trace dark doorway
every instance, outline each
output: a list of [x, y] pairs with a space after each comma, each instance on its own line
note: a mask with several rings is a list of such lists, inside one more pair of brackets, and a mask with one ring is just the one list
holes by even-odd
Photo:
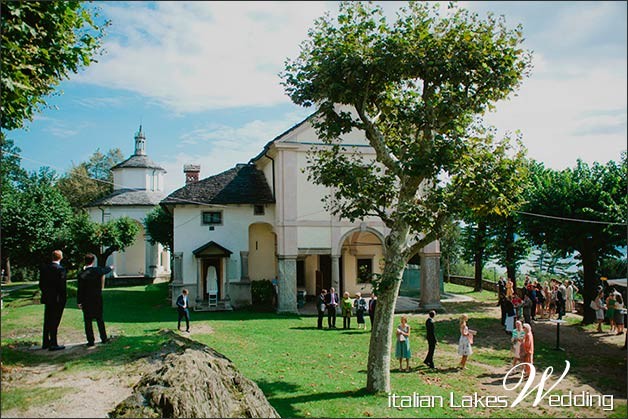
[[305, 260], [297, 260], [296, 272], [297, 286], [299, 288], [303, 288], [306, 286], [305, 277]]
[[[319, 269], [317, 272], [317, 284], [318, 282], [319, 272], [320, 274], [320, 279], [321, 287], [328, 290], [332, 287], [331, 276], [331, 255], [319, 255]], [[337, 292], [340, 290], [336, 290]]]

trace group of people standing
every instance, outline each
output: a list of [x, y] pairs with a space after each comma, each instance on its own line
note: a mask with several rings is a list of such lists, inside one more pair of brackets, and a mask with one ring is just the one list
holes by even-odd
[[323, 319], [326, 312], [327, 314], [329, 329], [336, 329], [336, 324], [337, 310], [340, 309], [343, 320], [343, 329], [351, 329], [351, 320], [354, 310], [356, 316], [358, 329], [366, 329], [365, 320], [364, 316], [368, 313], [371, 323], [371, 329], [374, 321], [375, 310], [377, 298], [373, 292], [368, 302], [359, 292], [356, 294], [355, 299], [351, 299], [348, 292], [344, 293], [342, 299], [340, 299], [334, 288], [330, 288], [328, 293], [326, 289], [322, 289], [316, 300], [316, 304], [318, 316], [317, 329], [323, 329]]
[[562, 320], [564, 315], [575, 311], [575, 303], [574, 296], [580, 290], [569, 280], [561, 281], [552, 278], [548, 284], [547, 280], [542, 284], [537, 281], [533, 281], [527, 276], [522, 288], [516, 289], [514, 282], [510, 278], [506, 280], [502, 277], [498, 282], [498, 304], [501, 309], [501, 324], [509, 335], [515, 328], [515, 323], [518, 319], [530, 325], [538, 319], [550, 319], [556, 315], [558, 320]]
[[591, 307], [596, 313], [596, 318], [598, 325], [597, 332], [602, 332], [602, 325], [607, 318], [611, 327], [610, 332], [619, 335], [624, 334], [624, 316], [623, 312], [624, 304], [624, 300], [621, 294], [613, 288], [610, 288], [607, 296], [605, 298], [604, 288], [599, 285], [595, 299], [591, 303]]
[[[399, 371], [410, 371], [410, 359], [412, 355], [410, 343], [410, 333], [411, 329], [408, 323], [407, 316], [402, 315], [400, 319], [400, 323], [397, 327], [396, 332], [396, 340], [395, 355], [399, 362]], [[474, 337], [478, 331], [468, 328], [468, 316], [464, 313], [459, 320], [460, 337], [458, 343], [458, 353], [461, 357], [458, 369], [466, 369], [466, 365], [468, 358], [473, 352], [472, 346], [474, 341]], [[423, 363], [432, 369], [435, 368], [434, 359], [434, 355], [437, 342], [435, 331], [435, 319], [436, 312], [432, 309], [428, 314], [425, 324], [426, 338], [428, 345], [428, 351]], [[406, 368], [402, 367], [405, 359]]]
[[[59, 345], [58, 338], [58, 330], [67, 300], [67, 271], [61, 264], [63, 256], [62, 250], [53, 250], [51, 263], [42, 265], [40, 269], [39, 286], [41, 293], [40, 302], [45, 305], [43, 331], [42, 348], [51, 351], [65, 350], [65, 345]], [[113, 271], [113, 266], [107, 267], [101, 267], [95, 266], [96, 256], [88, 252], [84, 258], [85, 265], [78, 274], [77, 293], [77, 307], [82, 310], [83, 314], [85, 333], [87, 340], [87, 347], [95, 347], [95, 342], [93, 326], [93, 321], [96, 320], [100, 338], [102, 343], [106, 343], [110, 340], [107, 336], [103, 315], [102, 291], [105, 284], [105, 275]]]

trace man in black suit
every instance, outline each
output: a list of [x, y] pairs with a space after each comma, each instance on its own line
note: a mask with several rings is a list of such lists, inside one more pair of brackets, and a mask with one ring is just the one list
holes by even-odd
[[84, 261], [85, 265], [83, 269], [78, 275], [78, 283], [77, 298], [78, 308], [83, 310], [84, 326], [88, 347], [93, 347], [95, 343], [92, 321], [96, 320], [100, 338], [102, 343], [108, 343], [108, 339], [103, 318], [103, 308], [102, 293], [105, 283], [105, 275], [112, 271], [114, 267], [102, 267], [94, 266], [95, 259], [95, 255], [90, 253], [85, 255]]
[[181, 320], [185, 317], [186, 327], [186, 332], [189, 333], [190, 331], [190, 322], [189, 305], [188, 290], [184, 288], [181, 293], [178, 297], [176, 302], [178, 314], [178, 330], [180, 331], [181, 324]]
[[429, 316], [426, 322], [426, 335], [428, 343], [428, 352], [424, 362], [429, 368], [434, 368], [434, 364], [433, 359], [435, 348], [437, 342], [435, 334], [434, 319], [436, 313], [433, 309], [429, 312]]
[[328, 313], [328, 325], [329, 329], [336, 328], [336, 309], [339, 303], [339, 298], [337, 293], [336, 293], [334, 288], [330, 288], [330, 292], [327, 295], [327, 299], [326, 301]]
[[322, 289], [320, 293], [317, 297], [316, 304], [318, 316], [318, 321], [317, 326], [318, 330], [323, 328], [323, 317], [325, 312], [326, 306], [326, 295], [327, 293], [325, 289]]
[[45, 304], [44, 317], [42, 349], [47, 349], [51, 351], [55, 351], [65, 349], [65, 346], [58, 345], [57, 336], [58, 329], [66, 302], [67, 297], [66, 280], [66, 269], [59, 263], [63, 258], [62, 250], [56, 250], [52, 252], [52, 261], [48, 264], [42, 265], [40, 269], [39, 287], [41, 291], [41, 303]]

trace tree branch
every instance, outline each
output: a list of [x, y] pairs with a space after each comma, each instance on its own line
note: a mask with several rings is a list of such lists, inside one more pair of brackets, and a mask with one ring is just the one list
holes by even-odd
[[401, 168], [396, 160], [392, 157], [385, 144], [384, 137], [374, 124], [374, 122], [364, 113], [364, 106], [363, 104], [359, 106], [355, 105], [354, 106], [361, 120], [364, 124], [367, 138], [369, 140], [369, 144], [374, 148], [378, 159], [388, 169], [397, 176], [399, 176], [401, 172]]

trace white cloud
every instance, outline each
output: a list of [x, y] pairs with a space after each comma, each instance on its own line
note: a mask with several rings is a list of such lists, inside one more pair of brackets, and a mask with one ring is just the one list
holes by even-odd
[[282, 70], [285, 58], [297, 56], [299, 43], [306, 38], [307, 29], [312, 26], [313, 20], [324, 12], [326, 6], [320, 2], [157, 2], [149, 9], [144, 2], [101, 4], [103, 10], [112, 23], [105, 45], [106, 53], [97, 65], [90, 66], [85, 73], [78, 75], [75, 80], [109, 87], [129, 90], [154, 99], [176, 111], [182, 113], [241, 106], [264, 106], [288, 102], [276, 73]]
[[618, 76], [613, 70], [596, 69], [585, 74], [562, 79], [538, 77], [533, 76], [525, 81], [517, 96], [509, 101], [499, 103], [496, 112], [487, 115], [486, 120], [504, 131], [522, 129], [524, 143], [528, 149], [530, 157], [548, 163], [548, 166], [558, 169], [573, 166], [578, 158], [588, 162], [615, 160], [619, 159], [621, 151], [626, 149], [626, 119], [627, 87], [626, 78]]

